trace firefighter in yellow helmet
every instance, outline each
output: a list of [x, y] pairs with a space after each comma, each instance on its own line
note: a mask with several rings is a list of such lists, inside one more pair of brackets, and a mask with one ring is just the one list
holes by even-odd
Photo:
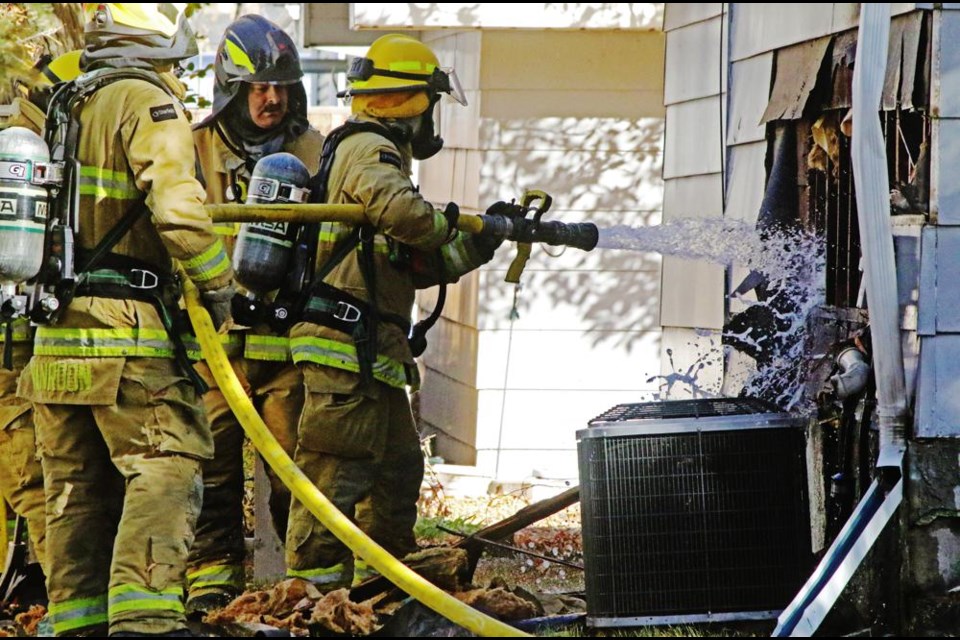
[[[32, 355], [33, 330], [26, 316], [19, 316], [0, 325], [0, 498], [6, 501], [16, 514], [26, 519], [30, 539], [38, 561], [42, 567], [45, 562], [45, 515], [42, 471], [36, 445], [32, 413], [30, 403], [16, 395], [17, 383], [21, 371]], [[44, 109], [53, 85], [74, 79], [79, 73], [79, 49], [38, 63], [39, 72], [35, 85], [30, 87], [26, 97], [15, 99], [11, 117], [0, 124], [0, 128], [23, 127], [39, 135], [43, 135]]]
[[[457, 280], [460, 276], [490, 260], [499, 242], [456, 231], [458, 208], [452, 202], [439, 211], [421, 196], [410, 178], [411, 160], [431, 158], [443, 145], [434, 130], [433, 109], [443, 93], [466, 104], [453, 70], [442, 70], [431, 48], [408, 36], [385, 35], [372, 44], [366, 56], [353, 61], [348, 75], [353, 117], [326, 137], [320, 171], [310, 185], [312, 201], [363, 205], [369, 224], [353, 227], [338, 223], [322, 223], [317, 236], [316, 268], [300, 322], [291, 329], [291, 352], [305, 379], [306, 399], [298, 430], [295, 461], [335, 505], [392, 554], [402, 556], [417, 549], [413, 533], [423, 468], [420, 442], [406, 389], [419, 385], [413, 351], [408, 340], [415, 290]], [[365, 576], [366, 568], [300, 502], [293, 500], [285, 545], [288, 575], [308, 579], [325, 590], [341, 587]]]
[[[193, 130], [209, 204], [231, 200], [244, 201], [254, 166], [262, 157], [278, 152], [289, 152], [304, 163], [310, 176], [317, 171], [323, 138], [307, 121], [307, 104], [298, 52], [292, 39], [280, 27], [258, 15], [243, 15], [226, 28], [214, 64], [215, 79], [213, 113]], [[215, 459], [203, 463], [204, 501], [188, 566], [188, 614], [223, 607], [244, 589], [243, 468], [243, 431], [203, 361], [196, 365], [210, 387], [203, 399], [215, 441]], [[303, 404], [303, 378], [291, 361], [288, 337], [271, 332], [262, 322], [249, 331], [231, 331], [226, 338], [234, 370], [276, 438], [292, 456], [297, 423]], [[270, 470], [271, 485], [270, 505], [274, 525], [281, 540], [285, 533], [291, 493]], [[238, 225], [217, 225], [232, 251]]]
[[[195, 283], [216, 324], [228, 324], [233, 267], [203, 207], [204, 189], [194, 176], [195, 154], [189, 124], [180, 102], [185, 90], [172, 73], [172, 65], [196, 53], [196, 43], [183, 13], [184, 3], [108, 3], [86, 5], [85, 47], [80, 64], [84, 73], [52, 98], [47, 136], [79, 160], [79, 171], [66, 173], [78, 192], [75, 288], [58, 288], [59, 309], [49, 304], [35, 309], [38, 321], [53, 310], [53, 323], [37, 327], [34, 355], [20, 379], [19, 394], [33, 402], [46, 493], [49, 615], [56, 635], [186, 636], [183, 597], [186, 561], [201, 503], [201, 462], [213, 456], [212, 438], [177, 322], [180, 270]], [[70, 201], [54, 201], [57, 212]], [[75, 145], [69, 132], [80, 131]]]

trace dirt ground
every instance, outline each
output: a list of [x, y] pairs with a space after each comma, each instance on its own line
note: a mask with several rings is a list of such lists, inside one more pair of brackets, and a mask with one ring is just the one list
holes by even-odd
[[[509, 517], [531, 503], [519, 493], [493, 496], [464, 497], [444, 496], [420, 501], [421, 518], [417, 528], [418, 540], [423, 547], [455, 543], [460, 538], [440, 530], [440, 526], [469, 534], [480, 528]], [[500, 577], [515, 585], [529, 590], [550, 593], [582, 592], [584, 588], [583, 571], [576, 568], [492, 546], [487, 548], [475, 574], [474, 583], [479, 585], [488, 584], [494, 577]], [[583, 555], [579, 505], [575, 504], [515, 534], [508, 544], [540, 555], [582, 565]]]

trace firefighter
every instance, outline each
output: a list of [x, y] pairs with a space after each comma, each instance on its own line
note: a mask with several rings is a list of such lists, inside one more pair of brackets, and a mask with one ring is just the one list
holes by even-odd
[[[442, 139], [434, 133], [433, 110], [443, 92], [466, 104], [453, 71], [442, 71], [432, 50], [414, 38], [387, 34], [373, 43], [365, 57], [353, 60], [348, 76], [352, 115], [346, 124], [327, 135], [321, 169], [311, 184], [311, 201], [363, 205], [369, 224], [353, 227], [338, 223], [320, 224], [315, 275], [302, 319], [291, 330], [291, 352], [305, 379], [306, 399], [298, 427], [295, 461], [328, 498], [378, 543], [399, 558], [417, 549], [413, 533], [423, 469], [423, 458], [406, 388], [418, 386], [416, 366], [408, 339], [415, 289], [452, 281], [490, 260], [500, 241], [456, 231], [457, 207], [452, 203], [440, 212], [420, 195], [410, 177], [412, 159], [425, 160], [440, 151]], [[288, 575], [308, 579], [325, 590], [347, 586], [365, 576], [367, 569], [300, 502], [293, 500], [285, 546]]]
[[[36, 446], [33, 419], [30, 403], [16, 396], [17, 382], [21, 371], [32, 355], [33, 330], [26, 316], [21, 315], [0, 325], [0, 429], [0, 497], [8, 503], [16, 514], [26, 519], [30, 540], [37, 560], [42, 567], [45, 562], [45, 514], [42, 470]], [[14, 116], [2, 124], [7, 127], [23, 127], [37, 134], [42, 134], [44, 115], [41, 108], [45, 103], [53, 84], [74, 79], [79, 73], [79, 51], [71, 51], [43, 64], [36, 83], [26, 96], [15, 99]], [[6, 151], [23, 153], [30, 144], [31, 138], [9, 142]]]
[[[194, 148], [189, 124], [180, 101], [185, 90], [172, 72], [172, 65], [198, 52], [181, 3], [105, 3], [85, 5], [85, 46], [81, 61], [82, 76], [53, 98], [48, 116], [48, 130], [56, 118], [65, 118], [67, 155], [75, 153], [80, 170], [70, 173], [79, 196], [74, 257], [79, 274], [75, 290], [58, 287], [56, 324], [37, 327], [33, 356], [20, 379], [19, 394], [33, 402], [38, 441], [41, 448], [46, 500], [49, 614], [55, 635], [186, 636], [183, 596], [186, 562], [202, 497], [201, 462], [213, 456], [212, 437], [198, 394], [199, 384], [188, 360], [176, 320], [180, 292], [175, 268], [195, 282], [216, 326], [229, 326], [233, 271], [228, 256], [203, 207], [204, 189], [194, 176]], [[70, 131], [80, 131], [74, 145]]]
[[[193, 130], [209, 204], [246, 200], [251, 174], [258, 160], [277, 151], [289, 152], [301, 160], [311, 175], [317, 171], [323, 137], [307, 123], [307, 105], [298, 53], [292, 40], [280, 27], [257, 15], [244, 15], [228, 26], [216, 53], [213, 113]], [[243, 514], [244, 476], [242, 463], [243, 431], [203, 361], [196, 367], [211, 388], [203, 398], [215, 441], [215, 458], [204, 463], [204, 501], [188, 566], [188, 612], [203, 612], [222, 607], [244, 589], [244, 555]], [[303, 403], [302, 377], [290, 358], [288, 337], [274, 335], [263, 325], [246, 332], [231, 331], [225, 345], [237, 376], [277, 440], [292, 456], [297, 422]], [[277, 533], [283, 540], [291, 494], [272, 471], [268, 471], [271, 484], [270, 508]], [[217, 225], [231, 248], [239, 225]]]

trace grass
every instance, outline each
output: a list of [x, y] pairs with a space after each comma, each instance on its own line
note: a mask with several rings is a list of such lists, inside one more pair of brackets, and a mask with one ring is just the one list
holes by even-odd
[[452, 538], [455, 542], [458, 537], [442, 529], [445, 528], [468, 535], [475, 533], [483, 527], [483, 523], [478, 522], [474, 516], [458, 517], [425, 516], [421, 515], [414, 526], [414, 533], [418, 541], [422, 544], [436, 544], [449, 542]]

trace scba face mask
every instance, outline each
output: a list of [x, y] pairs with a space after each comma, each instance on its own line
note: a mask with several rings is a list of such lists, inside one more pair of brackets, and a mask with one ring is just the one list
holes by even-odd
[[431, 106], [420, 117], [419, 125], [411, 139], [412, 156], [418, 160], [425, 160], [437, 154], [443, 147], [444, 143], [443, 138], [435, 134], [435, 126], [436, 118], [439, 114], [439, 98], [434, 93], [431, 97]]

